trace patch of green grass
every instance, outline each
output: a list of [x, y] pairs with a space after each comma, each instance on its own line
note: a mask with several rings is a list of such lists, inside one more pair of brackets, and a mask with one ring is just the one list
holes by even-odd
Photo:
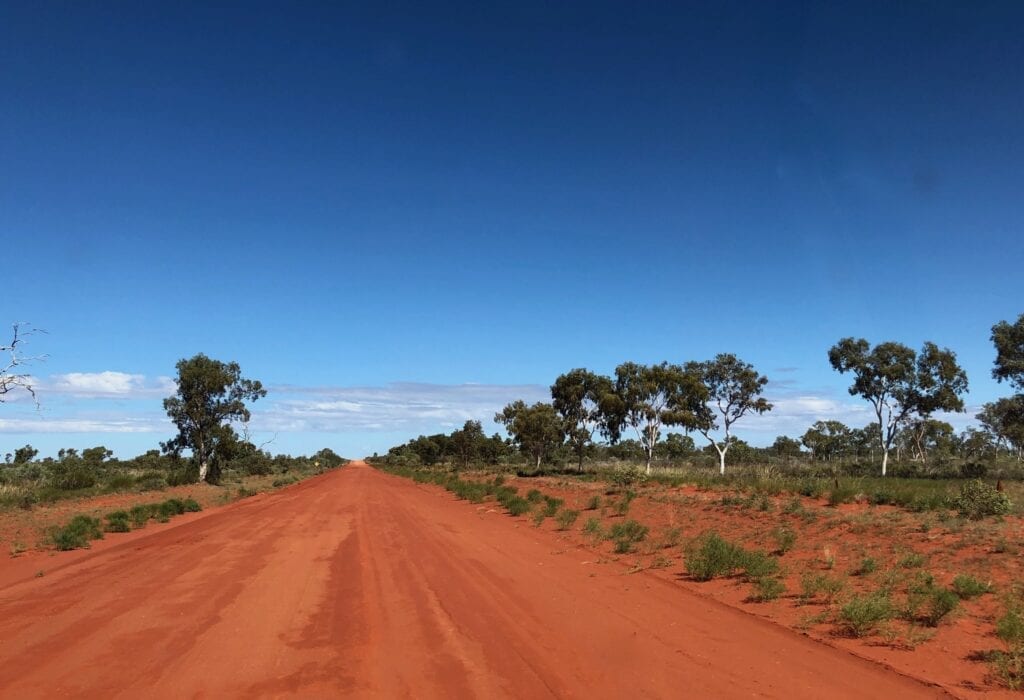
[[841, 579], [821, 573], [807, 572], [801, 576], [801, 598], [804, 602], [808, 602], [817, 596], [821, 594], [826, 602], [831, 603], [845, 587], [845, 582]]
[[697, 581], [706, 581], [718, 577], [731, 575], [741, 568], [745, 564], [746, 552], [740, 546], [721, 537], [712, 531], [703, 534], [687, 546], [685, 553], [685, 565], [687, 573]]
[[533, 505], [525, 498], [516, 495], [506, 500], [504, 504], [510, 515], [515, 516], [523, 515], [529, 512]]
[[786, 587], [782, 581], [774, 577], [765, 577], [754, 580], [753, 585], [754, 591], [750, 598], [756, 602], [764, 602], [777, 599], [786, 591]]
[[924, 565], [926, 561], [926, 557], [920, 553], [912, 552], [908, 552], [898, 560], [898, 565], [903, 568], [907, 569], [920, 567]]
[[856, 576], [862, 576], [873, 573], [877, 568], [877, 563], [875, 559], [871, 557], [864, 557], [856, 569], [851, 573]]
[[129, 513], [124, 510], [118, 510], [107, 514], [105, 529], [108, 532], [129, 532], [131, 529], [131, 523]]
[[595, 494], [588, 500], [585, 509], [591, 511], [596, 510], [600, 508], [602, 503], [600, 496]]
[[855, 596], [842, 606], [839, 612], [839, 621], [841, 628], [853, 636], [860, 638], [869, 635], [883, 622], [890, 620], [894, 613], [891, 601], [885, 593], [875, 593], [869, 595]]
[[66, 524], [62, 527], [54, 527], [50, 533], [50, 540], [56, 549], [64, 551], [89, 547], [90, 541], [104, 538], [100, 520], [84, 515], [76, 515]]
[[547, 512], [543, 510], [539, 510], [534, 512], [531, 519], [534, 526], [539, 527], [547, 517]]
[[797, 538], [796, 534], [792, 529], [785, 527], [777, 527], [772, 531], [772, 535], [777, 545], [776, 550], [777, 554], [783, 555], [792, 550]]
[[538, 503], [542, 500], [544, 496], [542, 492], [535, 488], [529, 490], [526, 495], [526, 499], [532, 504]]
[[544, 508], [543, 512], [546, 517], [553, 517], [564, 503], [563, 499], [548, 496], [544, 496]]
[[987, 582], [983, 582], [972, 576], [967, 574], [960, 574], [955, 577], [952, 583], [952, 590], [962, 599], [971, 599], [991, 592], [992, 588], [991, 584]]
[[614, 509], [615, 514], [623, 517], [628, 514], [632, 502], [636, 497], [636, 493], [630, 490], [627, 490], [619, 501], [616, 502]]
[[627, 553], [632, 551], [633, 545], [644, 540], [648, 532], [648, 528], [634, 520], [626, 520], [626, 521], [613, 524], [608, 534], [608, 538], [615, 543], [615, 553]]
[[600, 540], [604, 535], [602, 525], [600, 519], [595, 517], [590, 517], [586, 522], [583, 529], [584, 533]]
[[579, 516], [579, 510], [563, 509], [554, 516], [559, 530], [567, 530], [571, 528]]

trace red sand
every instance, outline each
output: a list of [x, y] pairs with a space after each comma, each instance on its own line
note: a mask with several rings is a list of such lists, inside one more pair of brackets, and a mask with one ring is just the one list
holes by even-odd
[[244, 501], [160, 528], [108, 539], [95, 550], [0, 562], [0, 580], [15, 581], [0, 589], [0, 694], [4, 697], [245, 697], [299, 695], [307, 697], [753, 697], [939, 697], [941, 690], [694, 593], [649, 572], [625, 576], [621, 564], [596, 562], [594, 554], [501, 513], [493, 504], [474, 506], [440, 491], [354, 464], [270, 495]]

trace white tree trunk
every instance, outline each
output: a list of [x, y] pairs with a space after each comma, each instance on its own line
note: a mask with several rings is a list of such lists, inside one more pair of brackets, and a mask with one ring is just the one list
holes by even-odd
[[209, 466], [208, 461], [204, 460], [200, 462], [199, 469], [199, 482], [205, 482], [209, 471]]
[[726, 450], [718, 450], [720, 459], [720, 475], [724, 477], [725, 471], [725, 462]]
[[887, 470], [887, 464], [889, 453], [887, 449], [883, 449], [882, 470], [882, 477], [886, 476]]

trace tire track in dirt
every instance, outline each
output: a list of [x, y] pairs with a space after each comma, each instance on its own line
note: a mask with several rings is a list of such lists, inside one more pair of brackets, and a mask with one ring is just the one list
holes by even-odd
[[240, 503], [59, 565], [43, 577], [0, 588], [0, 694], [4, 697], [320, 697], [721, 697], [941, 697], [943, 693], [854, 656], [693, 595], [651, 575], [624, 576], [620, 567], [592, 562], [587, 551], [562, 548], [554, 538], [494, 509], [455, 501], [449, 494], [355, 464], [248, 503]]

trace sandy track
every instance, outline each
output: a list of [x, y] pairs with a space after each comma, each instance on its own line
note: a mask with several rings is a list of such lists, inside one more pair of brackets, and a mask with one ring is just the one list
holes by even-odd
[[692, 594], [650, 575], [624, 575], [621, 566], [591, 562], [592, 555], [492, 509], [456, 501], [447, 493], [354, 464], [269, 496], [239, 503], [187, 523], [109, 547], [33, 579], [0, 588], [0, 694], [4, 697], [234, 697], [299, 695], [305, 697], [590, 697], [941, 697], [941, 692], [848, 654]]

